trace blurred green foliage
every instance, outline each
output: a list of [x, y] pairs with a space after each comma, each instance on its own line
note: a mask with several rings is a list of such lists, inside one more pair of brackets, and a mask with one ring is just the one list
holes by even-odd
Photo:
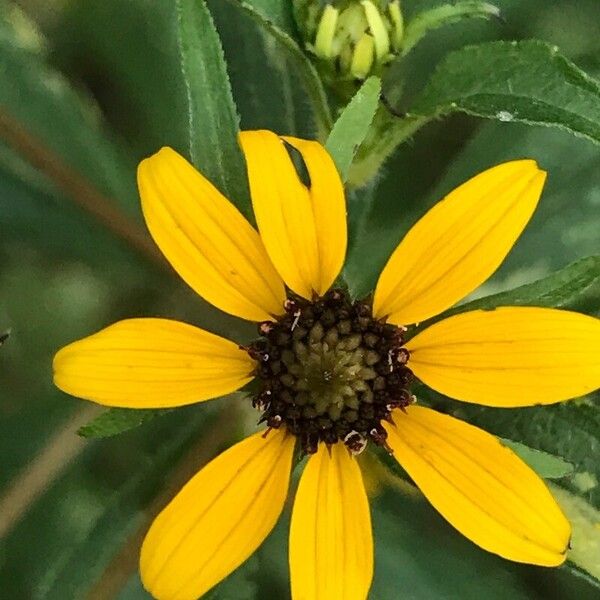
[[[139, 544], [146, 524], [189, 475], [254, 423], [239, 396], [163, 414], [118, 437], [82, 441], [75, 430], [93, 416], [88, 406], [57, 391], [51, 382], [51, 359], [57, 348], [123, 317], [162, 316], [186, 320], [244, 342], [253, 329], [216, 311], [194, 296], [164, 264], [103, 223], [0, 136], [0, 333], [11, 328], [11, 337], [0, 349], [0, 597], [14, 600], [87, 598], [133, 600], [147, 598], [136, 573]], [[135, 185], [136, 163], [165, 144], [193, 157], [209, 171], [216, 159], [210, 148], [218, 143], [230, 157], [237, 125], [232, 99], [242, 128], [260, 127], [325, 140], [341, 107], [328, 94], [303, 52], [287, 3], [276, 0], [210, 0], [207, 5], [216, 27], [181, 70], [179, 13], [201, 3], [205, 21], [184, 24], [205, 33], [212, 27], [204, 3], [97, 0], [4, 2], [0, 2], [0, 107], [62, 162], [110, 200], [135, 235], [145, 236]], [[593, 143], [564, 131], [456, 114], [444, 120], [435, 119], [399, 147], [367, 186], [348, 192], [352, 242], [344, 277], [355, 293], [368, 293], [391, 250], [421, 214], [457, 184], [486, 167], [510, 158], [534, 157], [550, 175], [539, 211], [502, 268], [477, 294], [481, 297], [542, 280], [500, 299], [546, 297], [547, 303], [599, 314], [600, 287], [597, 258], [580, 259], [597, 254], [600, 217], [600, 152]], [[373, 600], [405, 597], [417, 600], [486, 598], [598, 598], [600, 584], [586, 572], [598, 557], [573, 552], [576, 562], [552, 571], [509, 563], [479, 550], [451, 529], [418, 495], [387, 488], [376, 498], [372, 509], [377, 550]], [[505, 22], [463, 21], [428, 35], [405, 62], [394, 65], [382, 87], [397, 108], [408, 109], [444, 56], [470, 43], [537, 38], [551, 45], [592, 76], [600, 74], [600, 30], [597, 0], [498, 0]], [[433, 394], [422, 398], [502, 436], [564, 458], [574, 465], [574, 473], [556, 481], [564, 491], [600, 511], [600, 406], [597, 396], [555, 407], [506, 410], [459, 406]], [[287, 521], [283, 519], [257, 555], [208, 595], [216, 599], [288, 598]], [[199, 77], [203, 55], [209, 64], [205, 80], [195, 83], [194, 119], [190, 136], [186, 78]], [[215, 111], [227, 104], [226, 127], [201, 120], [210, 100]], [[407, 18], [440, 2], [405, 0]], [[340, 144], [345, 165], [365, 132]], [[245, 181], [238, 170], [234, 192], [243, 206]], [[225, 54], [204, 55], [220, 44]], [[213, 176], [228, 186], [224, 169]], [[219, 412], [225, 405], [240, 418]], [[598, 117], [592, 102], [589, 121]], [[579, 260], [556, 276], [549, 274]]]

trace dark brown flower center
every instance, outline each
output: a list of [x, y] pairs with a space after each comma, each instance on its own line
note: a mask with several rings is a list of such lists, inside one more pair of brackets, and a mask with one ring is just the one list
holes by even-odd
[[286, 314], [275, 321], [267, 321], [259, 324], [260, 337], [246, 349], [258, 363], [256, 371], [258, 389], [252, 404], [263, 412], [262, 420], [271, 428], [284, 427], [299, 438], [303, 451], [308, 454], [315, 453], [320, 441], [330, 445], [342, 440], [355, 454], [361, 452], [369, 439], [387, 448], [385, 430], [381, 424], [382, 420], [391, 420], [391, 410], [405, 407], [414, 401], [409, 389], [412, 374], [406, 365], [409, 355], [403, 344], [404, 329], [373, 319], [370, 301], [352, 302], [344, 290], [335, 289], [311, 302], [292, 294], [285, 303]]

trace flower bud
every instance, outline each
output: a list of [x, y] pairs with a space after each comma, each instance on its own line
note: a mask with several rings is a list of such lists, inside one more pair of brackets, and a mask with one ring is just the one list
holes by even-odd
[[308, 51], [316, 57], [317, 66], [324, 80], [334, 86], [338, 83], [365, 79], [372, 74], [380, 74], [385, 67], [400, 49], [404, 28], [399, 0], [294, 0], [295, 16]]

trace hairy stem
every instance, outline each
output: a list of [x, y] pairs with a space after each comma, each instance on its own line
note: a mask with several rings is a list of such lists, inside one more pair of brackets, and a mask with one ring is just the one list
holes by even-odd
[[348, 180], [349, 185], [356, 188], [362, 187], [375, 177], [384, 163], [391, 155], [398, 146], [409, 138], [419, 129], [429, 121], [429, 117], [407, 115], [403, 117], [392, 115], [385, 106], [380, 105], [375, 115], [370, 131], [358, 150], [350, 170]]

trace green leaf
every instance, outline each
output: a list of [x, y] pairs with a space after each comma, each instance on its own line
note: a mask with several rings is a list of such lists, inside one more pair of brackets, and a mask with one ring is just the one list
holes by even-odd
[[518, 42], [494, 42], [466, 47], [451, 53], [439, 64], [429, 82], [409, 111], [413, 114], [434, 117], [459, 112], [506, 122], [523, 122], [528, 124], [558, 127], [600, 143], [600, 87], [597, 81], [587, 75], [571, 62], [558, 53], [558, 48], [536, 40]]
[[[234, 97], [240, 114], [242, 129], [266, 129], [308, 139], [318, 137], [317, 113], [309, 101], [308, 82], [289, 55], [281, 51], [281, 45], [265, 28], [260, 26], [238, 3], [209, 0], [208, 4], [224, 48]], [[268, 86], [263, 83], [269, 81]]]
[[274, 24], [276, 27], [290, 36], [295, 37], [296, 29], [292, 8], [292, 2], [289, 0], [247, 0], [248, 4], [250, 5], [267, 20]]
[[[140, 217], [139, 202], [135, 185], [135, 161], [119, 139], [107, 131], [97, 106], [90, 97], [73, 87], [65, 76], [49, 65], [43, 39], [33, 24], [14, 7], [5, 11], [0, 7], [0, 109], [10, 127], [19, 127], [38, 145], [43, 147], [63, 165], [85, 179], [90, 186], [108, 196], [112, 204], [127, 213], [135, 226]], [[76, 205], [41, 172], [23, 159], [17, 150], [4, 144], [0, 138], [0, 224], [3, 240], [26, 242], [55, 256], [78, 258], [96, 266], [105, 266], [111, 262], [114, 278], [127, 281], [122, 268], [132, 267], [141, 276], [146, 274], [137, 255], [122, 243], [115, 243], [115, 238], [89, 214]]]
[[452, 24], [467, 18], [482, 18], [487, 19], [500, 16], [500, 11], [497, 7], [487, 2], [475, 0], [464, 0], [450, 4], [446, 4], [429, 9], [418, 14], [407, 23], [402, 42], [402, 54], [406, 55], [428, 32], [446, 25]]
[[572, 306], [591, 288], [597, 286], [600, 282], [600, 256], [591, 256], [577, 261], [562, 269], [532, 283], [523, 285], [513, 289], [480, 298], [452, 308], [435, 319], [440, 320], [454, 314], [480, 309], [492, 309], [499, 306], [533, 306], [562, 308]]
[[381, 83], [378, 77], [373, 76], [367, 79], [343, 111], [335, 123], [325, 145], [335, 162], [343, 181], [346, 181], [349, 169], [357, 149], [364, 139], [374, 118], [379, 101], [379, 96], [381, 89]]
[[[143, 265], [123, 244], [115, 243], [115, 238], [107, 231], [101, 228], [91, 217], [72, 205], [51, 188], [46, 180], [30, 166], [10, 158], [11, 166], [7, 169], [1, 165], [2, 161], [0, 156], [0, 214], [0, 225], [3, 241], [21, 244], [26, 243], [55, 258], [72, 260], [77, 259], [100, 269], [116, 281], [134, 283], [148, 274]], [[13, 172], [12, 164], [19, 170]]]
[[142, 409], [110, 408], [79, 429], [77, 433], [81, 436], [87, 438], [102, 438], [114, 436], [137, 427], [156, 417], [170, 412], [170, 409]]
[[316, 128], [319, 139], [324, 141], [331, 130], [332, 120], [326, 94], [317, 71], [309, 59], [293, 38], [279, 28], [265, 17], [245, 0], [225, 0], [230, 4], [241, 10], [271, 39], [279, 54], [285, 58], [305, 83], [307, 95], [314, 113]]
[[243, 155], [238, 143], [239, 122], [230, 87], [221, 43], [208, 8], [203, 0], [176, 0], [178, 29], [182, 68], [186, 84], [189, 110], [190, 150], [192, 161], [197, 168], [248, 216], [250, 212], [250, 203]]
[[572, 464], [557, 456], [538, 450], [529, 447], [522, 443], [511, 440], [505, 438], [501, 438], [501, 442], [512, 450], [540, 476], [547, 479], [559, 479], [573, 473], [574, 467]]
[[[137, 195], [134, 178], [135, 164], [128, 155], [128, 151], [105, 131], [96, 106], [91, 98], [76, 90], [61, 73], [49, 66], [43, 46], [43, 40], [33, 24], [13, 9], [0, 14], [0, 104], [3, 113], [7, 113], [66, 163], [131, 213], [137, 212]], [[16, 162], [3, 152], [0, 161], [8, 169], [25, 180], [26, 176]]]
[[57, 26], [47, 29], [54, 58], [63, 71], [93, 90], [107, 120], [130, 142], [134, 161], [140, 161], [166, 144], [185, 156], [189, 151], [189, 124], [186, 88], [181, 70], [175, 2], [149, 2], [145, 0], [105, 0], [88, 2], [75, 1], [65, 4], [62, 11], [51, 10]]

